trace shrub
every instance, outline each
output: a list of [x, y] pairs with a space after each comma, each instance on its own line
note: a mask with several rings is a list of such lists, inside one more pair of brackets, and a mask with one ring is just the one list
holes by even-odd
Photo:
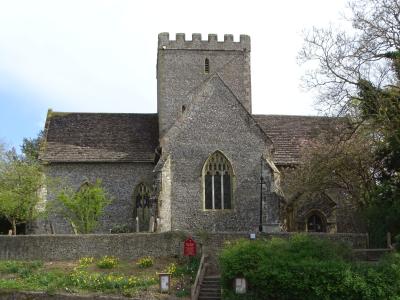
[[110, 233], [115, 234], [126, 233], [130, 233], [134, 232], [132, 227], [128, 226], [130, 225], [124, 224], [126, 225], [117, 225], [113, 227], [110, 231]]
[[152, 257], [148, 256], [142, 258], [140, 258], [137, 263], [137, 265], [141, 268], [147, 268], [153, 266], [154, 262]]
[[40, 261], [25, 262], [21, 261], [2, 261], [4, 262], [0, 262], [0, 273], [12, 273], [20, 275], [22, 277], [26, 277], [43, 266], [43, 263]]
[[119, 261], [119, 259], [113, 256], [104, 256], [98, 261], [96, 265], [100, 268], [105, 269], [109, 269], [113, 268], [118, 265]]
[[[274, 239], [267, 241], [259, 240], [255, 241], [243, 240], [234, 243], [223, 250], [219, 258], [221, 267], [223, 291], [225, 299], [288, 299], [292, 300], [299, 299], [391, 299], [400, 293], [400, 256], [389, 256], [376, 265], [357, 263], [352, 261], [351, 249], [346, 246], [304, 235], [296, 235], [288, 240], [280, 239]], [[232, 290], [233, 279], [239, 276], [246, 278], [248, 283], [248, 293], [244, 295], [235, 295]]]
[[83, 257], [79, 259], [79, 266], [82, 267], [86, 267], [93, 263], [94, 262], [94, 258], [92, 257]]
[[397, 251], [400, 251], [400, 234], [396, 235], [394, 239], [395, 243], [395, 247]]
[[96, 180], [95, 184], [83, 184], [80, 189], [76, 191], [70, 187], [66, 187], [57, 194], [53, 208], [67, 220], [71, 225], [75, 233], [81, 233], [85, 234], [93, 232], [97, 226], [101, 216], [104, 214], [105, 209], [112, 201], [107, 194], [105, 189], [103, 188], [101, 180]]
[[176, 273], [177, 269], [177, 265], [174, 263], [172, 263], [168, 265], [165, 270], [166, 273], [170, 273], [173, 277]]

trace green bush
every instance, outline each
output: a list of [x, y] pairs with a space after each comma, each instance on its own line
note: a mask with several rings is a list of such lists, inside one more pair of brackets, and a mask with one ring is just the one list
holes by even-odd
[[140, 258], [137, 263], [137, 265], [141, 268], [147, 268], [153, 266], [154, 262], [152, 257], [148, 256], [142, 258]]
[[394, 239], [395, 245], [396, 250], [399, 251], [400, 251], [400, 234], [396, 235]]
[[94, 261], [94, 257], [83, 257], [79, 259], [79, 267], [87, 267], [93, 263]]
[[105, 256], [101, 258], [96, 264], [99, 268], [105, 269], [109, 269], [113, 268], [118, 265], [119, 261], [119, 259], [113, 256]]
[[[327, 240], [314, 238], [304, 235], [296, 235], [288, 240], [280, 239], [250, 241], [242, 240], [225, 247], [220, 256], [220, 262], [222, 274], [222, 282], [225, 299], [292, 299], [393, 299], [400, 294], [400, 255], [389, 256], [376, 265], [370, 265], [352, 262], [351, 249], [344, 245], [334, 243]], [[233, 279], [239, 276], [246, 278], [248, 283], [248, 293], [244, 295], [235, 295], [232, 290]]]
[[26, 262], [20, 261], [1, 261], [0, 264], [0, 273], [10, 274], [11, 273], [17, 274], [21, 276], [22, 277], [26, 277], [43, 266], [43, 262], [39, 261]]

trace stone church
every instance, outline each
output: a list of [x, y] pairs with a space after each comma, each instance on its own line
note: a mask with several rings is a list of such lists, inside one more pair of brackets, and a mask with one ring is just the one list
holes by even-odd
[[[200, 34], [193, 34], [191, 40], [186, 40], [184, 34], [177, 34], [175, 39], [170, 39], [168, 32], [158, 35], [157, 78], [157, 114], [121, 113], [66, 113], [49, 111], [45, 127], [45, 142], [40, 157], [48, 176], [62, 179], [75, 189], [101, 178], [104, 187], [113, 200], [102, 219], [98, 232], [111, 232], [116, 228], [125, 228], [129, 231], [155, 231], [159, 232], [178, 230], [201, 231], [256, 231], [261, 226], [263, 231], [299, 230], [336, 232], [341, 230], [336, 215], [337, 203], [328, 198], [314, 199], [295, 212], [290, 229], [285, 225], [286, 201], [279, 185], [281, 169], [299, 164], [301, 146], [316, 136], [328, 122], [330, 118], [301, 116], [259, 115], [252, 113], [250, 59], [251, 47], [249, 35], [240, 35], [240, 42], [235, 42], [232, 35], [225, 35], [223, 42], [218, 41], [216, 34], [209, 34], [207, 40], [203, 40]], [[70, 226], [58, 216], [52, 216], [38, 231], [62, 233], [72, 232]], [[48, 194], [48, 202], [55, 195]]]

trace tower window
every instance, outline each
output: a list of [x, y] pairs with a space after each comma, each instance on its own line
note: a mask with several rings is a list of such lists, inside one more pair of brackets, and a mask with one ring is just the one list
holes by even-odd
[[207, 57], [205, 60], [204, 66], [204, 70], [205, 74], [209, 74], [210, 68], [209, 64], [209, 60]]

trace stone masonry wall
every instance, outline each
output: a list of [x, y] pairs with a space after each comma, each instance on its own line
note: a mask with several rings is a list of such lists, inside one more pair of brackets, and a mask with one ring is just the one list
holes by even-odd
[[[233, 42], [233, 35], [224, 35], [224, 42], [218, 42], [216, 35], [210, 34], [207, 41], [201, 40], [201, 35], [197, 34], [193, 34], [191, 41], [187, 41], [184, 34], [176, 34], [176, 40], [170, 40], [168, 33], [160, 33], [158, 41], [157, 78], [157, 94], [160, 138], [161, 138], [182, 114], [182, 106], [187, 106], [189, 101], [188, 95], [193, 92], [205, 81], [216, 72], [220, 75], [229, 86], [247, 110], [251, 113], [250, 45], [250, 37], [242, 34], [240, 42]], [[206, 57], [209, 59], [210, 73], [204, 73], [204, 65]]]
[[[166, 138], [170, 143], [166, 142], [163, 148], [163, 154], [168, 153], [171, 158], [172, 206], [172, 230], [239, 231], [255, 230], [259, 225], [260, 187], [260, 170], [261, 156], [269, 146], [267, 138], [245, 109], [217, 75], [207, 82], [198, 96], [190, 105], [184, 118], [170, 130]], [[233, 186], [232, 209], [218, 210], [204, 210], [204, 188], [202, 174], [204, 163], [217, 150], [224, 154], [230, 162], [234, 173]]]
[[[62, 164], [48, 164], [45, 169], [47, 176], [68, 184], [73, 188], [77, 190], [86, 180], [93, 182], [97, 179], [101, 179], [104, 187], [107, 192], [112, 198], [112, 202], [106, 209], [105, 213], [101, 219], [97, 233], [109, 233], [111, 229], [120, 226], [126, 225], [134, 229], [135, 225], [133, 217], [134, 202], [133, 201], [133, 195], [135, 188], [138, 184], [143, 182], [151, 189], [153, 182], [153, 164], [149, 163], [75, 163]], [[71, 227], [62, 217], [51, 215], [48, 222], [40, 222], [38, 227], [35, 229], [35, 233], [50, 233], [50, 222], [51, 222], [56, 234], [69, 233], [73, 232]], [[48, 201], [54, 200], [54, 190], [48, 190]]]
[[[192, 235], [197, 242], [199, 253], [201, 250], [200, 245], [203, 244], [205, 251], [215, 256], [224, 245], [226, 241], [230, 241], [242, 238], [249, 238], [249, 234], [244, 232], [240, 233], [220, 232], [216, 233], [199, 233], [191, 234], [187, 232], [167, 232], [164, 233], [108, 234], [70, 235], [25, 235], [12, 236], [0, 235], [0, 259], [57, 261], [66, 260], [76, 260], [82, 257], [88, 256], [99, 257], [106, 255], [113, 255], [125, 260], [136, 259], [148, 255], [155, 257], [168, 256], [179, 256], [183, 254], [183, 242], [185, 238]], [[367, 234], [318, 234], [316, 233], [311, 235], [336, 241], [343, 241], [348, 243], [354, 248], [367, 248], [368, 242]], [[293, 233], [276, 233], [257, 235], [257, 238], [267, 238], [276, 237], [287, 238], [293, 235]]]

